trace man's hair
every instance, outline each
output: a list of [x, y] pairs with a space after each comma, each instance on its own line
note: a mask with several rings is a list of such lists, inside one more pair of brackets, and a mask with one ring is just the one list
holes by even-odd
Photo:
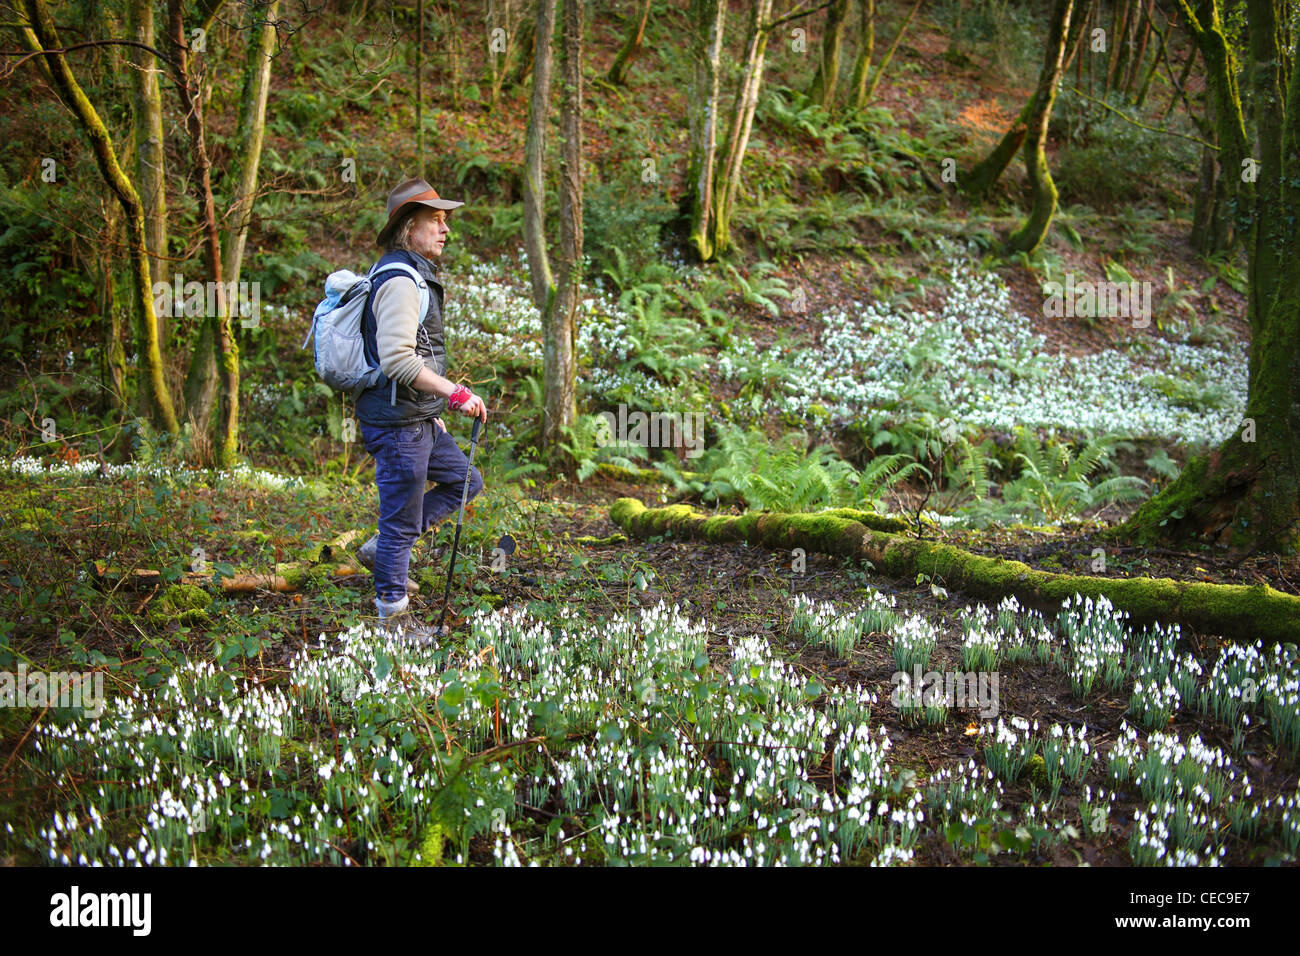
[[391, 252], [399, 249], [411, 252], [417, 252], [410, 244], [410, 234], [414, 226], [416, 218], [421, 212], [428, 211], [436, 213], [438, 211], [422, 206], [417, 206], [401, 218], [398, 226], [383, 247], [386, 252]]
[[410, 245], [410, 234], [414, 224], [415, 218], [419, 211], [418, 207], [406, 214], [400, 222], [399, 226], [384, 245], [385, 252], [391, 252], [397, 250], [413, 251]]

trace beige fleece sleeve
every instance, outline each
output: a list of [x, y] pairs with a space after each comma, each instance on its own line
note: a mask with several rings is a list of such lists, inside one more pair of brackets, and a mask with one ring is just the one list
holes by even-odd
[[419, 289], [407, 276], [395, 276], [382, 284], [374, 297], [373, 310], [376, 320], [376, 343], [381, 370], [389, 379], [410, 386], [425, 364], [415, 351], [416, 334], [419, 322]]

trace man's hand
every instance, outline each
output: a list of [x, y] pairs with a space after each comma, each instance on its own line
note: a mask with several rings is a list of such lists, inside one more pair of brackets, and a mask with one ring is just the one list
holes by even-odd
[[470, 417], [477, 417], [486, 423], [487, 417], [487, 408], [483, 399], [462, 385], [457, 385], [437, 374], [427, 367], [423, 367], [411, 385], [415, 389], [431, 394], [447, 397], [448, 408], [461, 412]]
[[468, 417], [478, 417], [485, 423], [487, 419], [487, 406], [481, 397], [473, 393], [466, 387], [462, 385], [457, 387], [447, 400], [449, 408], [460, 411]]
[[441, 418], [435, 418], [434, 421], [438, 428], [445, 432], [447, 431], [446, 427]]
[[460, 411], [467, 416], [480, 418], [485, 424], [486, 422], [488, 413], [486, 405], [482, 398], [475, 394], [461, 407]]

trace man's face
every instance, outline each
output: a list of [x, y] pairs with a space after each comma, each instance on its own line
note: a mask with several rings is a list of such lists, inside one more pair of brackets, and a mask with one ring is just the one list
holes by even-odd
[[449, 232], [445, 211], [426, 208], [415, 214], [414, 221], [410, 235], [410, 241], [413, 248], [427, 259], [434, 259], [440, 256]]

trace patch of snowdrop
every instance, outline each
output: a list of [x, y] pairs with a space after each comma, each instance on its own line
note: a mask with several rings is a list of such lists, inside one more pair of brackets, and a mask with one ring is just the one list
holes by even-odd
[[[1012, 308], [1009, 290], [997, 274], [982, 272], [955, 254], [948, 262], [947, 293], [937, 312], [900, 309], [883, 302], [853, 302], [851, 308], [824, 313], [819, 343], [787, 352], [764, 350], [745, 338], [716, 362], [723, 377], [775, 378], [782, 364], [799, 372], [784, 382], [775, 409], [802, 417], [809, 404], [821, 404], [843, 420], [860, 420], [866, 412], [903, 400], [914, 372], [908, 351], [921, 342], [934, 354], [931, 378], [943, 381], [942, 399], [957, 422], [1005, 432], [1017, 425], [1052, 427], [1088, 434], [1116, 432], [1133, 437], [1167, 438], [1189, 443], [1217, 442], [1239, 425], [1247, 394], [1247, 351], [1244, 345], [1191, 345], [1170, 341], [1153, 332], [1137, 330], [1125, 347], [1076, 356], [1049, 351], [1044, 337], [1033, 332], [1031, 322]], [[1190, 378], [1199, 374], [1225, 392], [1224, 408], [1188, 409], [1143, 379], [1150, 375]]]
[[164, 479], [181, 486], [227, 482], [244, 486], [280, 489], [304, 486], [302, 478], [281, 475], [242, 464], [226, 470], [198, 469], [154, 463], [101, 464], [98, 460], [87, 458], [75, 462], [45, 461], [29, 456], [10, 459], [0, 463], [10, 473], [24, 477], [43, 479], [80, 479], [101, 474], [109, 479]]

